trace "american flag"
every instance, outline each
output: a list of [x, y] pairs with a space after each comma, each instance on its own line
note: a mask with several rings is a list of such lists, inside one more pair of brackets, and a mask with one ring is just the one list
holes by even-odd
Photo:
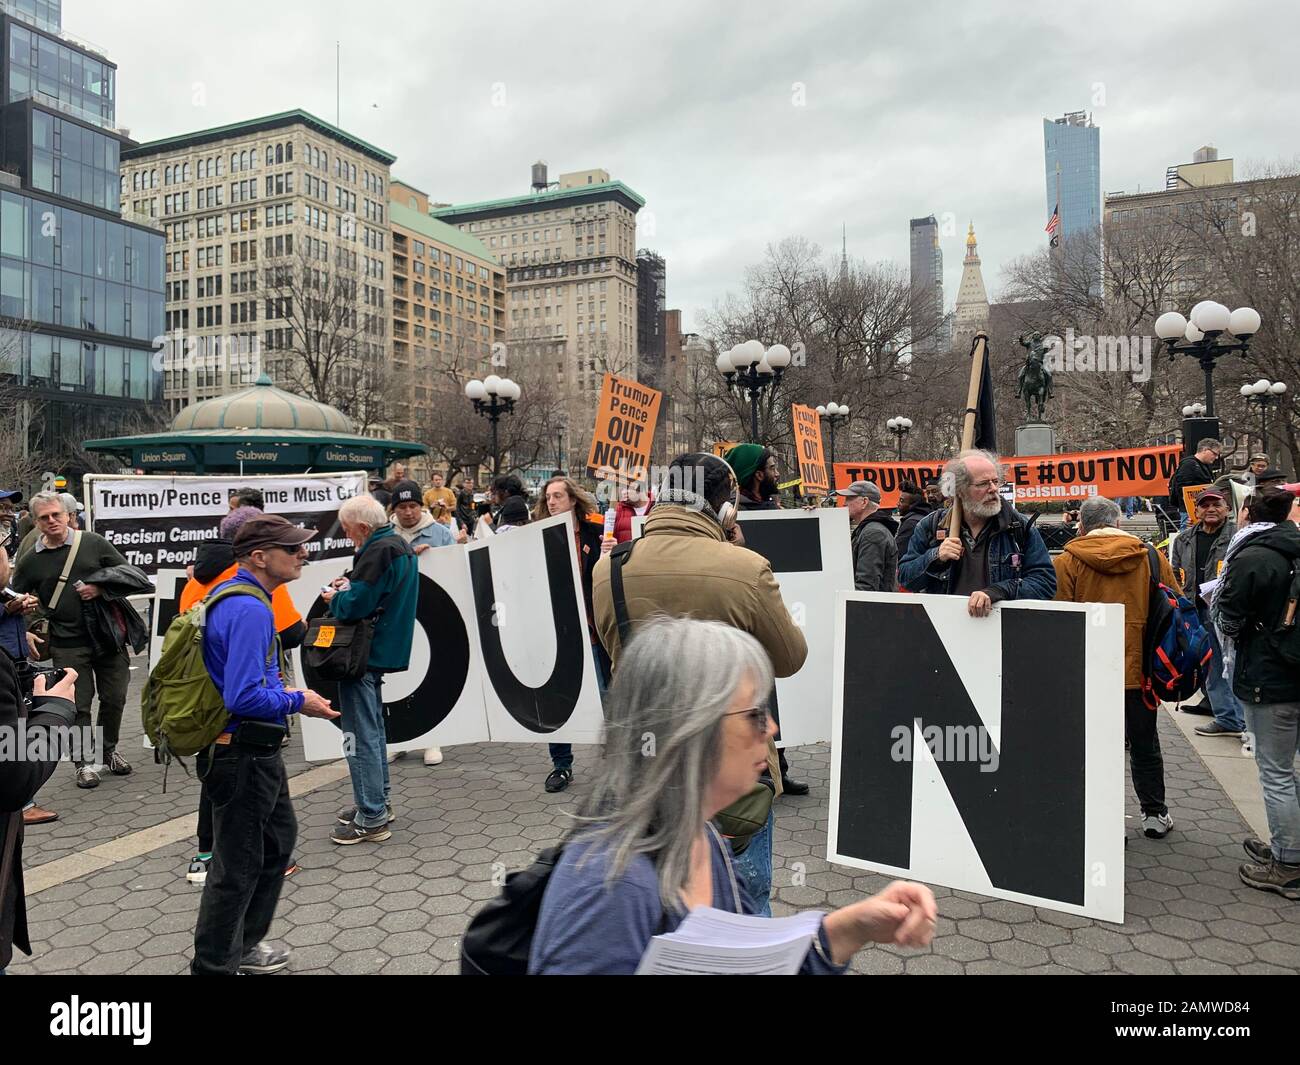
[[1045, 232], [1050, 235], [1054, 236], [1058, 233], [1060, 228], [1059, 203], [1054, 209], [1052, 216], [1045, 228]]

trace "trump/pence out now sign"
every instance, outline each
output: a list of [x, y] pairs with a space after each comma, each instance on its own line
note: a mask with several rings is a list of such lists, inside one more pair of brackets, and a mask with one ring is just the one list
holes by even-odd
[[649, 474], [651, 449], [662, 397], [661, 392], [638, 382], [605, 373], [588, 461], [589, 472], [597, 478], [645, 481]]

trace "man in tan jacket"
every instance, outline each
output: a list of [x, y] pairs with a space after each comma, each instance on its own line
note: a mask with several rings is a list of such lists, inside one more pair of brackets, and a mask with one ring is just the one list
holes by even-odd
[[[1080, 506], [1080, 536], [1070, 541], [1053, 563], [1057, 574], [1056, 600], [1079, 603], [1098, 602], [1124, 605], [1125, 722], [1133, 784], [1141, 807], [1143, 832], [1149, 838], [1164, 838], [1174, 824], [1166, 806], [1162, 756], [1157, 731], [1157, 712], [1146, 708], [1142, 695], [1145, 622], [1148, 614], [1151, 577], [1148, 544], [1119, 528], [1121, 508], [1110, 499], [1091, 497]], [[1156, 552], [1161, 581], [1171, 588], [1177, 587], [1172, 569], [1163, 554]]]
[[[766, 649], [777, 677], [789, 677], [801, 668], [809, 652], [804, 635], [788, 613], [768, 560], [743, 547], [743, 538], [735, 521], [739, 487], [730, 466], [715, 455], [689, 454], [674, 460], [632, 552], [622, 569], [627, 616], [634, 631], [638, 621], [657, 613], [724, 622], [753, 635]], [[621, 644], [611, 582], [611, 557], [600, 559], [593, 576], [593, 613], [598, 634], [616, 673]], [[760, 912], [767, 906], [771, 880], [771, 817], [766, 827], [754, 835], [737, 868]], [[775, 794], [780, 794], [780, 774], [774, 746], [769, 743], [769, 769]]]

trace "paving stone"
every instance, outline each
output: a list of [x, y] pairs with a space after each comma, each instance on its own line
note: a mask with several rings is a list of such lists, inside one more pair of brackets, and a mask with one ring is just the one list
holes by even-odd
[[[446, 748], [447, 761], [434, 773], [412, 755], [389, 767], [400, 812], [392, 839], [381, 845], [341, 848], [327, 841], [336, 812], [352, 803], [346, 776], [295, 800], [301, 829], [296, 857], [303, 869], [286, 883], [271, 936], [293, 949], [292, 973], [457, 973], [461, 938], [473, 914], [499, 891], [499, 870], [521, 868], [568, 827], [567, 812], [586, 794], [582, 778], [565, 794], [548, 796], [541, 789], [548, 761], [539, 745], [499, 744]], [[1167, 714], [1158, 725], [1166, 762], [1166, 791], [1179, 826], [1167, 840], [1149, 840], [1139, 834], [1135, 799], [1127, 786], [1126, 921], [1120, 926], [935, 885], [941, 920], [932, 948], [920, 952], [873, 944], [857, 954], [849, 971], [862, 974], [941, 973], [1138, 973], [1214, 975], [1293, 972], [1300, 967], [1300, 922], [1294, 902], [1250, 890], [1236, 878], [1246, 827]], [[187, 839], [29, 897], [28, 905], [37, 956], [14, 958], [12, 972], [186, 974], [202, 891], [182, 879], [195, 842]], [[160, 769], [141, 757], [129, 782], [109, 781], [93, 792], [78, 792], [69, 773], [56, 774], [41, 796], [65, 817], [26, 836], [26, 863], [29, 868], [177, 817], [194, 818], [198, 786], [173, 775], [163, 795]], [[778, 800], [774, 839], [774, 913], [834, 908], [880, 890], [892, 878], [825, 862], [830, 747], [820, 744], [790, 752], [796, 775], [813, 784], [812, 796]], [[296, 736], [285, 759], [291, 775], [307, 768]], [[139, 750], [139, 720], [126, 717], [123, 746]], [[595, 750], [579, 750], [579, 765], [594, 766]]]

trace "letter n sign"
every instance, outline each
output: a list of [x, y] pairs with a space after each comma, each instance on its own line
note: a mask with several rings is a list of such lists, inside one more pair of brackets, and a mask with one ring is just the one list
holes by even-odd
[[828, 853], [830, 861], [1109, 921], [1123, 921], [1124, 759], [1123, 607], [1042, 602], [1001, 604], [987, 618], [970, 618], [965, 597], [842, 592], [838, 603], [832, 738], [832, 788]]

